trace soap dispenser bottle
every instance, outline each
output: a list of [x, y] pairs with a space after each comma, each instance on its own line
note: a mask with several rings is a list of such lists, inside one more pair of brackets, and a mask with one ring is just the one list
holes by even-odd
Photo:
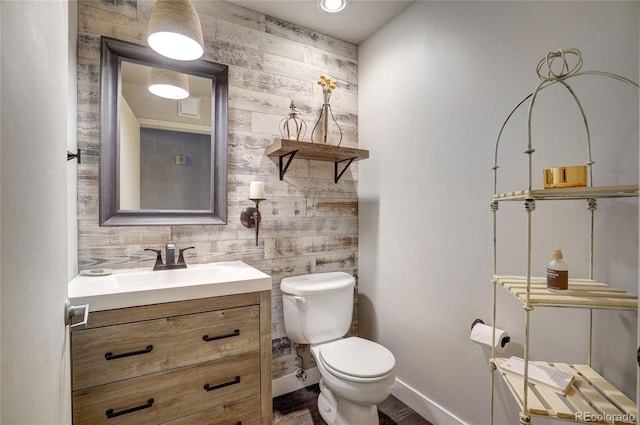
[[563, 256], [561, 248], [558, 246], [553, 248], [552, 261], [548, 264], [546, 272], [547, 289], [554, 291], [563, 291], [568, 289], [568, 266], [563, 260]]

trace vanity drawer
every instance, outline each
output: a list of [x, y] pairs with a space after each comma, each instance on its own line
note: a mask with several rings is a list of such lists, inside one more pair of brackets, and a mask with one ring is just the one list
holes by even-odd
[[255, 396], [232, 404], [227, 404], [166, 423], [166, 425], [234, 425], [238, 424], [245, 425], [261, 425], [261, 401], [259, 396]]
[[[77, 391], [73, 392], [73, 420], [75, 424], [89, 425], [98, 424], [121, 425], [150, 425], [163, 423], [208, 409], [213, 411], [229, 413], [229, 409], [211, 409], [217, 406], [222, 407], [235, 401], [259, 395], [260, 391], [260, 354], [256, 352], [237, 357], [198, 364]], [[257, 400], [255, 407], [259, 408], [260, 404]], [[197, 422], [178, 422], [188, 424]]]
[[82, 389], [201, 362], [219, 359], [259, 350], [259, 305], [250, 306], [136, 322], [83, 330], [72, 333], [72, 373], [74, 390]]

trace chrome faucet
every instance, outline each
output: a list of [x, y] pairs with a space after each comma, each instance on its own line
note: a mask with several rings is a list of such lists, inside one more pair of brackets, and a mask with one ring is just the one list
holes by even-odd
[[176, 245], [173, 241], [166, 244], [165, 251], [166, 251], [165, 258], [165, 264], [162, 260], [161, 250], [151, 249], [148, 248], [144, 251], [151, 251], [156, 253], [156, 262], [153, 269], [154, 271], [159, 270], [179, 269], [187, 267], [186, 263], [184, 259], [184, 251], [195, 248], [193, 246], [181, 249], [179, 249], [178, 261], [176, 263], [175, 257]]

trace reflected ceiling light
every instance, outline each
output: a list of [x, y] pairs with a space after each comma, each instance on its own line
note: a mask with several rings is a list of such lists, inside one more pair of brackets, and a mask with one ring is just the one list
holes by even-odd
[[157, 0], [151, 12], [148, 29], [147, 42], [152, 49], [162, 55], [172, 59], [181, 60], [194, 60], [202, 57], [204, 50], [203, 34], [200, 20], [194, 7], [189, 0]]
[[330, 13], [336, 13], [340, 12], [346, 8], [348, 0], [319, 0], [319, 7], [324, 11]]
[[153, 94], [157, 96], [169, 99], [186, 99], [189, 95], [189, 85], [188, 76], [185, 74], [163, 69], [151, 68], [148, 90]]

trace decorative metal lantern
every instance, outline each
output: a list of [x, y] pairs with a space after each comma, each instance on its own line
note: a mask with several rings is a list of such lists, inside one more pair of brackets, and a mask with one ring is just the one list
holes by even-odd
[[302, 137], [306, 134], [307, 129], [307, 125], [303, 120], [298, 117], [298, 113], [295, 105], [292, 99], [290, 106], [290, 111], [289, 116], [280, 121], [280, 131], [283, 139], [286, 139], [300, 141]]

